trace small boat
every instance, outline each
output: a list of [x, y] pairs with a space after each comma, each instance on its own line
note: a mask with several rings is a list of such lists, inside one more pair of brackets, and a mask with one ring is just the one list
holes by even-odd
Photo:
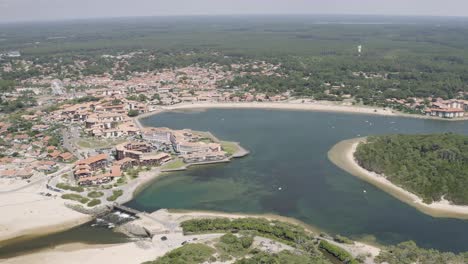
[[365, 190], [363, 190], [363, 193], [367, 193], [367, 191]]
[[278, 190], [281, 191], [282, 189], [282, 187], [279, 187]]

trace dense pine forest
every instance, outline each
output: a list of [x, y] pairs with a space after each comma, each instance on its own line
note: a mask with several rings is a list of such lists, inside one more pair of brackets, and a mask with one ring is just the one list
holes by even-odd
[[439, 201], [443, 198], [457, 204], [464, 205], [468, 204], [468, 162], [468, 136], [447, 133], [445, 134], [419, 135], [389, 135], [368, 137], [367, 142], [359, 145], [356, 152], [355, 157], [361, 166], [371, 171], [384, 175], [392, 182], [422, 197], [426, 203]]
[[[194, 64], [216, 63], [222, 66], [254, 59], [281, 65], [277, 77], [263, 77], [250, 74], [226, 83], [219, 83], [223, 87], [241, 87], [248, 84], [259, 92], [274, 94], [290, 91], [299, 96], [309, 96], [319, 100], [342, 100], [351, 96], [359, 103], [370, 105], [390, 106], [386, 99], [393, 98], [397, 99], [439, 97], [446, 99], [465, 98], [468, 91], [468, 20], [459, 18], [422, 18], [354, 16], [242, 16], [231, 17], [136, 18], [107, 20], [69, 21], [61, 23], [49, 23], [0, 25], [0, 53], [15, 50], [20, 51], [23, 58], [37, 64], [52, 63], [57, 72], [78, 60], [84, 60], [88, 62], [85, 70], [75, 76], [108, 73], [115, 62], [100, 56], [104, 54], [121, 54], [126, 52], [143, 51], [142, 56], [137, 56], [126, 65], [125, 73], [150, 71], [168, 67], [176, 67]], [[11, 87], [13, 82], [42, 74], [32, 69], [25, 71], [4, 71], [0, 70], [0, 76], [7, 82], [0, 86]], [[362, 46], [362, 52], [358, 53], [358, 46]], [[15, 60], [6, 58], [4, 62]], [[124, 76], [113, 76], [118, 79]]]

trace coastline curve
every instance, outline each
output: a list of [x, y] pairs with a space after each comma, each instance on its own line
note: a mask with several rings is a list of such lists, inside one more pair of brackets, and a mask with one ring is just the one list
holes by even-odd
[[441, 201], [428, 204], [424, 203], [422, 199], [416, 195], [391, 182], [383, 176], [367, 170], [360, 166], [355, 160], [354, 155], [357, 147], [360, 143], [365, 142], [366, 138], [362, 137], [363, 138], [355, 138], [341, 141], [332, 147], [328, 153], [328, 157], [330, 161], [343, 170], [354, 176], [371, 184], [401, 201], [415, 208], [421, 212], [430, 216], [440, 218], [453, 218], [457, 219], [468, 220], [468, 206], [453, 205], [446, 201]]

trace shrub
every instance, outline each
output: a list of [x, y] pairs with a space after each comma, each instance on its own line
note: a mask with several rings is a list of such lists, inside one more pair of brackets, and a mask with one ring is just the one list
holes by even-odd
[[354, 259], [351, 254], [341, 248], [326, 241], [322, 240], [319, 245], [320, 248], [326, 251], [337, 258], [341, 261], [348, 264], [358, 264], [359, 262]]
[[108, 197], [107, 196], [107, 201], [113, 201], [117, 200], [117, 198], [123, 195], [123, 190], [114, 190], [112, 195]]
[[93, 207], [97, 205], [101, 204], [101, 200], [99, 199], [94, 199], [90, 201], [87, 205], [89, 207]]
[[229, 256], [228, 260], [232, 254], [232, 256], [236, 256], [238, 257], [244, 255], [247, 253], [247, 249], [252, 245], [253, 241], [253, 237], [251, 236], [243, 236], [239, 238], [231, 233], [227, 233], [221, 237], [219, 243], [217, 243], [216, 248], [220, 250], [222, 254], [220, 255], [224, 255]]
[[201, 244], [187, 244], [170, 252], [154, 261], [145, 262], [142, 264], [175, 264], [173, 263], [188, 264], [203, 263], [209, 260], [211, 256], [215, 253], [214, 249], [208, 246]]
[[91, 191], [93, 192], [89, 192], [87, 196], [91, 198], [98, 198], [103, 196], [104, 194], [103, 192], [95, 191]]
[[58, 183], [56, 186], [57, 188], [65, 190], [70, 190], [76, 192], [84, 192], [84, 188], [80, 186], [74, 186], [68, 185], [64, 183]]
[[64, 199], [72, 200], [77, 201], [83, 204], [86, 204], [89, 200], [89, 199], [78, 194], [63, 194], [61, 197]]

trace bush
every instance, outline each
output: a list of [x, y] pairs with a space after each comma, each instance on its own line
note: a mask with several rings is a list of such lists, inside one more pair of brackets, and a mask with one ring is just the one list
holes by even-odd
[[112, 195], [107, 198], [107, 201], [113, 201], [117, 200], [117, 198], [123, 195], [123, 190], [114, 190]]
[[135, 117], [139, 115], [139, 112], [136, 110], [129, 110], [127, 114], [128, 114], [129, 117]]
[[182, 222], [181, 225], [183, 229], [184, 233], [228, 232], [236, 232], [240, 230], [247, 231], [251, 231], [255, 234], [274, 239], [290, 245], [295, 245], [297, 241], [306, 241], [312, 239], [312, 234], [307, 233], [302, 227], [295, 225], [278, 221], [271, 221], [261, 218], [245, 218], [237, 219], [217, 218], [215, 219], [194, 219]]
[[244, 249], [250, 248], [250, 247], [252, 244], [254, 240], [255, 239], [251, 236], [242, 236], [240, 239], [241, 244], [243, 248], [246, 248]]
[[359, 262], [354, 259], [351, 254], [341, 248], [326, 241], [322, 240], [319, 245], [319, 247], [337, 258], [341, 261], [348, 264], [358, 264]]
[[342, 244], [355, 244], [353, 243], [355, 242], [350, 239], [346, 237], [340, 235], [336, 235], [334, 238], [334, 241]]
[[87, 205], [89, 207], [93, 207], [97, 205], [101, 204], [101, 200], [99, 199], [94, 199], [90, 201]]
[[330, 262], [323, 257], [317, 256], [311, 256], [304, 254], [299, 254], [284, 250], [278, 253], [274, 254], [269, 254], [262, 251], [254, 252], [252, 257], [247, 258], [243, 258], [233, 263], [235, 264], [257, 264], [261, 263], [296, 264], [330, 264]]
[[89, 199], [78, 194], [63, 194], [61, 197], [64, 199], [72, 200], [77, 201], [83, 204], [86, 204], [89, 200]]
[[227, 255], [239, 256], [243, 253], [251, 246], [253, 241], [253, 237], [249, 236], [244, 236], [240, 238], [239, 238], [231, 233], [227, 233], [220, 238], [220, 242], [215, 246]]
[[65, 190], [70, 190], [76, 192], [84, 192], [84, 188], [80, 186], [71, 186], [64, 183], [58, 183], [56, 186], [57, 188]]
[[187, 244], [170, 252], [154, 261], [145, 262], [142, 264], [176, 264], [174, 263], [183, 264], [188, 264], [203, 263], [209, 260], [211, 256], [215, 253], [214, 249], [208, 246], [201, 244]]
[[103, 192], [95, 191], [91, 191], [93, 192], [89, 192], [87, 196], [91, 198], [98, 198], [103, 196], [104, 194]]

